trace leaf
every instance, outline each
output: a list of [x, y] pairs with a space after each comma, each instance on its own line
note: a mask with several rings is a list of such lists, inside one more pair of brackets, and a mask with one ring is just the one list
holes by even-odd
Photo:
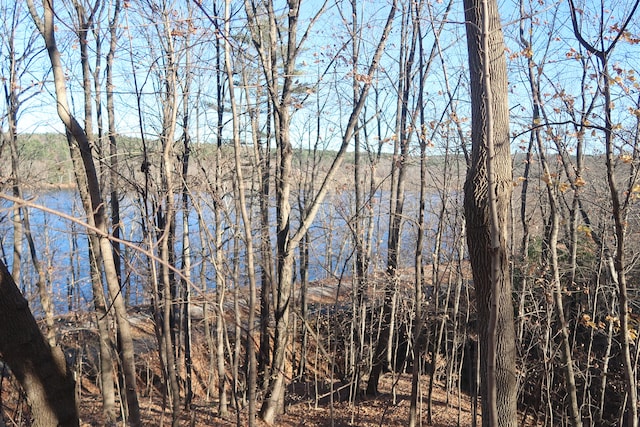
[[581, 317], [580, 322], [583, 326], [588, 327], [593, 329], [597, 329], [597, 325], [591, 320], [591, 316], [588, 314], [583, 314]]
[[[584, 224], [582, 224], [577, 227], [577, 231], [580, 232], [584, 233], [586, 237], [591, 238], [591, 231], [589, 226]], [[607, 321], [609, 321], [608, 318]]]

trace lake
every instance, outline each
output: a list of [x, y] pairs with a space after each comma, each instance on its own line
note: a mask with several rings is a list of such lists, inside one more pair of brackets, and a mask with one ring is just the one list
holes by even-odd
[[[57, 215], [34, 208], [29, 208], [33, 238], [40, 261], [46, 269], [48, 285], [53, 293], [56, 311], [62, 313], [72, 310], [86, 310], [93, 306], [89, 274], [86, 232], [81, 225]], [[334, 277], [350, 277], [352, 270], [354, 246], [347, 222], [352, 214], [353, 194], [345, 191], [327, 197], [310, 230], [310, 263], [308, 275], [310, 281]], [[211, 240], [215, 232], [212, 198], [207, 194], [198, 194], [192, 201], [199, 209], [190, 209], [189, 218], [192, 279], [197, 288], [213, 289], [216, 285], [216, 273], [212, 262], [214, 249]], [[241, 287], [247, 283], [244, 268], [245, 250], [239, 239], [242, 234], [237, 228], [233, 198], [227, 197], [223, 201], [226, 211], [222, 221], [224, 261], [221, 270], [230, 280], [236, 269]], [[125, 294], [131, 304], [147, 303], [151, 272], [147, 256], [129, 247], [124, 250], [126, 265], [124, 278]], [[380, 191], [370, 205], [376, 221], [373, 229], [371, 270], [383, 269], [385, 265], [388, 227], [388, 195]], [[82, 220], [85, 216], [77, 193], [72, 190], [56, 190], [28, 196], [35, 203]], [[136, 246], [147, 247], [143, 243], [142, 210], [136, 198], [126, 196], [121, 201], [122, 237]], [[10, 269], [13, 262], [13, 230], [11, 218], [11, 203], [0, 199], [0, 241], [3, 259]], [[40, 309], [35, 286], [38, 277], [32, 266], [26, 241], [23, 245], [20, 287], [29, 298], [32, 310], [37, 314]], [[412, 266], [416, 235], [415, 221], [404, 221], [400, 259], [403, 266]], [[434, 195], [429, 200], [425, 249], [427, 254], [431, 254], [435, 229], [434, 218], [440, 206], [439, 197]], [[175, 266], [182, 266], [182, 211], [178, 210], [176, 219]], [[404, 213], [407, 218], [415, 218], [417, 207], [416, 197], [407, 197]], [[297, 226], [298, 211], [294, 205], [292, 229]], [[254, 248], [258, 248], [258, 227], [254, 226]], [[258, 212], [253, 210], [253, 223], [258, 224]], [[275, 208], [271, 208], [271, 221], [275, 223]], [[272, 227], [272, 243], [275, 244], [275, 228]], [[181, 206], [177, 197], [175, 206]]]

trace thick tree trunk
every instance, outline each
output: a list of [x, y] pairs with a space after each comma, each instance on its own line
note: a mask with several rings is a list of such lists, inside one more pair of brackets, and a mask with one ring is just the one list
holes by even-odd
[[[515, 338], [507, 239], [512, 187], [506, 69], [503, 39], [496, 0], [464, 0], [472, 97], [472, 163], [467, 174], [464, 203], [467, 227], [467, 240], [475, 287], [478, 313], [477, 325], [481, 344], [481, 387], [483, 411], [483, 425], [515, 426], [517, 422], [516, 396], [517, 392], [517, 381], [515, 365]], [[492, 413], [494, 422], [489, 421]], [[492, 403], [491, 392], [495, 398]]]
[[60, 348], [50, 346], [40, 331], [34, 317], [29, 309], [27, 300], [23, 297], [5, 265], [0, 261], [0, 353], [3, 359], [9, 366], [24, 390], [32, 411], [34, 427], [65, 426], [78, 426], [79, 422], [75, 399], [75, 382]]

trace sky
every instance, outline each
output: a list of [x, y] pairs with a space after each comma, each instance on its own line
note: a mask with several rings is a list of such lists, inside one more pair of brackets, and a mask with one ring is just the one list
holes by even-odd
[[[350, 45], [340, 51], [349, 38], [345, 28], [350, 19], [349, 3], [330, 0], [326, 11], [315, 24], [298, 60], [299, 84], [310, 84], [323, 72], [330, 59], [337, 55], [336, 65], [306, 99], [306, 104], [294, 113], [293, 131], [304, 141], [312, 131], [317, 114], [316, 103], [323, 105], [323, 137], [326, 141], [337, 140], [350, 107], [351, 89]], [[160, 132], [159, 98], [155, 95], [162, 88], [157, 77], [161, 55], [157, 29], [146, 4], [132, 0], [122, 14], [115, 70], [116, 126], [121, 135], [137, 136], [140, 132], [134, 85], [134, 72], [141, 98], [145, 134], [152, 137]], [[523, 30], [531, 32], [534, 47], [530, 53], [537, 64], [545, 64], [541, 83], [550, 111], [562, 107], [557, 91], [563, 89], [570, 94], [578, 94], [582, 65], [597, 67], [594, 59], [587, 56], [574, 37], [566, 1], [557, 2], [525, 0], [523, 11], [528, 17]], [[444, 66], [447, 71], [451, 88], [460, 85], [455, 97], [459, 116], [468, 115], [467, 58], [461, 1], [455, 0], [440, 41], [446, 63], [436, 61], [428, 79], [424, 99], [432, 121], [440, 117], [448, 102], [444, 94]], [[509, 70], [512, 129], [516, 133], [530, 126], [531, 103], [526, 74], [526, 58], [518, 42], [520, 35], [520, 3], [515, 0], [500, 0], [499, 5], [505, 37]], [[216, 59], [211, 40], [214, 35], [211, 23], [198, 12], [200, 18], [194, 20], [193, 51], [192, 61], [197, 64], [193, 72], [198, 102], [199, 118], [191, 127], [197, 128], [202, 141], [210, 140], [215, 113], [211, 106], [215, 99], [214, 71]], [[19, 122], [19, 133], [62, 132], [62, 127], [56, 115], [50, 72], [45, 52], [41, 51], [30, 64], [22, 80], [23, 87], [30, 85], [41, 92], [24, 103]], [[67, 69], [71, 105], [76, 115], [81, 118], [82, 98], [78, 45], [71, 32], [74, 24], [71, 12], [65, 8], [66, 2], [58, 1], [57, 6], [58, 43]], [[610, 64], [621, 80], [614, 87], [620, 107], [617, 111], [620, 123], [632, 124], [635, 116], [627, 114], [637, 101], [637, 89], [628, 76], [640, 68], [637, 44], [625, 41], [616, 48]], [[597, 44], [599, 13], [604, 12], [604, 32], [611, 31], [631, 9], [631, 1], [607, 1], [602, 10], [592, 1], [576, 1], [585, 38]], [[360, 18], [363, 26], [361, 68], [363, 74], [389, 9], [389, 0], [365, 0], [360, 3]], [[380, 77], [383, 86], [379, 98], [383, 109], [391, 111], [395, 109], [397, 74], [400, 38], [398, 19], [382, 59]], [[15, 31], [18, 51], [43, 49], [40, 37], [32, 38], [34, 27], [28, 15], [24, 14]], [[187, 14], [188, 2], [181, 0], [172, 3], [174, 12], [171, 16], [177, 29]], [[248, 36], [242, 18], [242, 2], [234, 2], [233, 31]], [[305, 28], [318, 9], [319, 2], [304, 2], [301, 11], [301, 27]], [[430, 21], [424, 19], [425, 50], [429, 51], [434, 41]], [[393, 113], [383, 116], [385, 138], [392, 136], [395, 123]], [[429, 2], [435, 13], [437, 26], [445, 5], [442, 0]], [[2, 54], [6, 55], [9, 14], [5, 13]], [[629, 28], [632, 34], [638, 34], [638, 20], [634, 19]], [[0, 0], [3, 10], [17, 3]], [[7, 62], [2, 60], [2, 76], [7, 75]], [[103, 38], [102, 50], [106, 53], [108, 40]], [[373, 115], [373, 93], [368, 112]], [[598, 82], [594, 80], [590, 87], [595, 92]], [[25, 7], [24, 2], [17, 2], [18, 8]], [[107, 7], [102, 19], [106, 22]], [[93, 41], [90, 50], [96, 52]]]

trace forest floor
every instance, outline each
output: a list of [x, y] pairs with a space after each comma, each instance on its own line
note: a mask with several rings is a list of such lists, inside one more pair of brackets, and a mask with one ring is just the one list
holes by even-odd
[[[372, 427], [379, 426], [408, 426], [411, 391], [411, 373], [386, 373], [380, 378], [379, 393], [376, 397], [358, 396], [355, 400], [349, 401], [349, 389], [336, 380], [333, 384], [334, 390], [330, 388], [333, 375], [331, 371], [332, 362], [313, 360], [316, 352], [311, 339], [307, 349], [307, 373], [305, 381], [293, 381], [287, 393], [285, 414], [277, 416], [274, 426], [292, 427], [297, 426], [333, 427], [350, 426]], [[76, 313], [58, 317], [58, 335], [76, 375], [78, 402], [82, 427], [105, 425], [100, 392], [98, 385], [98, 336], [92, 313]], [[178, 425], [194, 427], [207, 426], [248, 426], [246, 403], [236, 402], [229, 389], [230, 400], [228, 416], [219, 417], [216, 396], [217, 384], [211, 351], [213, 343], [207, 341], [204, 320], [211, 317], [202, 310], [194, 319], [192, 352], [193, 356], [193, 400], [188, 410], [183, 407]], [[156, 334], [150, 307], [132, 307], [129, 313], [132, 327], [138, 373], [138, 388], [142, 422], [146, 426], [168, 426], [172, 424], [170, 404], [164, 399], [163, 376], [158, 354]], [[447, 393], [444, 383], [437, 381], [433, 385], [431, 421], [428, 416], [429, 375], [423, 374], [420, 381], [419, 425], [444, 426], [473, 426], [472, 398], [467, 394], [454, 390]], [[1, 400], [8, 425], [29, 426], [29, 410], [13, 378], [0, 385]], [[324, 285], [310, 289], [310, 304], [337, 304], [342, 298], [340, 289]], [[233, 325], [235, 310], [225, 308], [225, 317], [228, 325]], [[246, 318], [246, 300], [238, 306], [240, 317]], [[328, 312], [324, 315], [341, 322], [336, 312]], [[184, 379], [184, 360], [178, 365]], [[255, 426], [264, 427], [268, 425], [258, 419]], [[330, 354], [336, 360], [340, 358], [339, 352]], [[227, 339], [233, 344], [234, 339], [231, 334]], [[231, 381], [231, 374], [227, 373], [228, 385]], [[287, 371], [293, 371], [292, 366], [288, 366]], [[363, 379], [361, 388], [367, 384]], [[476, 421], [482, 423], [478, 414]], [[233, 367], [227, 366], [229, 373]]]
[[[408, 426], [411, 388], [411, 377], [409, 373], [394, 377], [387, 373], [380, 381], [380, 395], [374, 398], [359, 398], [355, 403], [345, 402], [330, 402], [326, 395], [316, 404], [314, 396], [303, 393], [289, 393], [286, 413], [276, 418], [275, 426], [291, 427], [296, 426], [309, 426], [316, 427], [333, 426], [337, 427], [350, 426], [372, 427], [379, 426]], [[432, 424], [428, 424], [426, 413], [427, 401], [421, 403], [421, 420], [418, 425], [429, 425], [437, 427], [454, 426], [472, 426], [471, 398], [462, 393], [458, 402], [457, 395], [450, 395], [448, 404], [445, 388], [440, 384], [434, 384], [433, 398]], [[190, 410], [182, 412], [180, 425], [197, 427], [202, 426], [247, 426], [246, 408], [240, 411], [239, 418], [237, 412], [231, 407], [228, 417], [222, 418], [217, 415], [217, 403], [212, 400], [196, 399]], [[144, 397], [140, 400], [143, 425], [148, 426], [171, 425], [171, 416], [169, 408], [163, 410], [160, 396], [154, 398]], [[80, 403], [81, 425], [85, 427], [103, 425], [100, 397], [96, 389], [92, 392], [84, 389]], [[428, 378], [422, 380], [422, 393], [426, 398], [428, 386]], [[268, 425], [258, 420], [255, 425], [263, 427]], [[392, 382], [395, 382], [395, 396], [392, 392]], [[313, 384], [308, 384], [309, 389], [313, 390]], [[482, 422], [478, 416], [478, 424]]]
[[[360, 426], [364, 427], [408, 425], [411, 393], [411, 374], [385, 373], [380, 380], [378, 397], [357, 397], [353, 403], [348, 400], [348, 387], [340, 389], [340, 382], [335, 380], [333, 394], [329, 387], [331, 377], [330, 371], [321, 372], [313, 369], [313, 362], [309, 362], [309, 374], [306, 382], [294, 382], [289, 388], [286, 399], [286, 413], [276, 418], [275, 426], [336, 426]], [[134, 309], [131, 316], [139, 375], [139, 391], [143, 426], [171, 425], [171, 412], [168, 404], [164, 403], [161, 383], [162, 373], [158, 357], [153, 321], [147, 310]], [[229, 415], [223, 418], [218, 415], [215, 379], [211, 383], [210, 355], [204, 338], [202, 326], [196, 322], [194, 330], [193, 360], [193, 380], [194, 397], [190, 410], [183, 410], [179, 426], [246, 426], [248, 409], [241, 404], [239, 413], [230, 403]], [[87, 344], [87, 336], [82, 337], [71, 334], [67, 336], [67, 342], [76, 340], [84, 347], [83, 364], [78, 383], [81, 426], [97, 426], [104, 425], [101, 400], [94, 368], [92, 377], [91, 354], [98, 350]], [[444, 384], [435, 382], [433, 390], [432, 411], [432, 426], [472, 426], [472, 398], [464, 393], [458, 394], [455, 390], [447, 394]], [[429, 375], [421, 375], [421, 400], [419, 404], [420, 425], [427, 425], [427, 403]], [[317, 291], [316, 302], [330, 296]], [[256, 426], [265, 427], [265, 423], [257, 420]], [[212, 390], [208, 396], [206, 382]], [[74, 330], [66, 326], [65, 330]], [[310, 349], [307, 353], [315, 353]]]

